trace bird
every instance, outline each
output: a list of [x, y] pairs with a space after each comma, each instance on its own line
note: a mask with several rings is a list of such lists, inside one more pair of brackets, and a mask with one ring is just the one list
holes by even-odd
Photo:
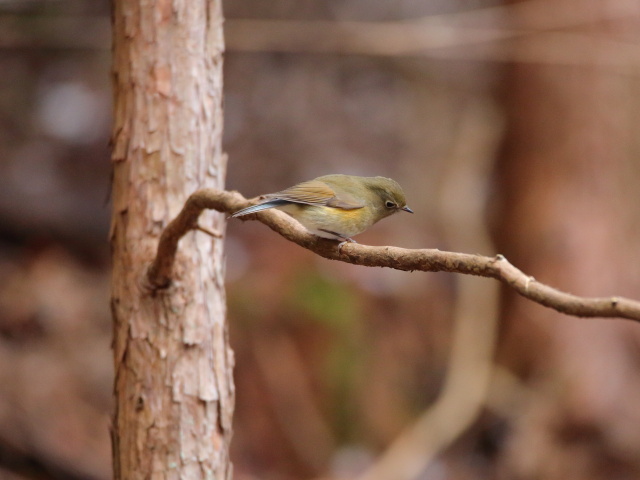
[[380, 220], [400, 211], [415, 213], [407, 206], [404, 191], [395, 180], [379, 176], [371, 177], [337, 174], [330, 174], [297, 184], [282, 191], [261, 196], [258, 204], [236, 211], [229, 218], [235, 218], [273, 208], [283, 211], [299, 222], [311, 233], [319, 237], [340, 241], [340, 248], [347, 242], [357, 243], [352, 237], [363, 232]]

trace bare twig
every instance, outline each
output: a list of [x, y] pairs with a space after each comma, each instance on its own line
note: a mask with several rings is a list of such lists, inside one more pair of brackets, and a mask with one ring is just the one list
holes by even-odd
[[[294, 220], [278, 210], [267, 210], [242, 217], [243, 220], [258, 220], [289, 240], [325, 258], [370, 267], [386, 267], [404, 271], [451, 272], [494, 278], [509, 286], [528, 299], [566, 314], [581, 317], [617, 317], [640, 321], [640, 302], [620, 297], [587, 298], [566, 293], [539, 282], [528, 276], [511, 264], [501, 255], [493, 257], [442, 251], [435, 249], [410, 249], [388, 246], [370, 246], [358, 244], [346, 244], [340, 250], [336, 242], [316, 237], [308, 232]], [[180, 213], [166, 228], [161, 236], [156, 257], [148, 271], [148, 283], [153, 289], [167, 288], [170, 284], [173, 264], [179, 239], [187, 232], [197, 228], [197, 220], [203, 209], [214, 209], [221, 212], [230, 213], [253, 204], [237, 192], [202, 189], [191, 195]]]
[[198, 224], [196, 227], [196, 229], [214, 238], [223, 238], [223, 234], [217, 231], [211, 229], [205, 226]]

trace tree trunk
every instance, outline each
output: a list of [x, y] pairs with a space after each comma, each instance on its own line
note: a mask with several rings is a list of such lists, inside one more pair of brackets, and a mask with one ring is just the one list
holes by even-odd
[[[638, 271], [638, 207], [637, 168], [638, 128], [633, 119], [637, 98], [630, 95], [635, 78], [621, 74], [602, 63], [597, 46], [605, 43], [606, 35], [623, 34], [626, 19], [607, 23], [598, 17], [616, 0], [600, 3], [576, 1], [563, 13], [591, 14], [595, 23], [583, 27], [584, 40], [593, 38], [592, 61], [585, 55], [582, 65], [518, 64], [511, 69], [507, 107], [510, 128], [497, 183], [504, 193], [498, 228], [498, 250], [516, 265], [540, 281], [579, 295], [592, 296], [622, 295], [636, 298], [640, 282]], [[640, 341], [637, 326], [630, 322], [593, 321], [568, 317], [538, 306], [506, 290], [504, 308], [505, 332], [500, 359], [529, 380], [535, 392], [512, 423], [509, 445], [503, 458], [503, 478], [584, 479], [611, 478], [613, 466], [634, 479], [640, 469], [637, 453], [640, 443], [640, 433], [633, 427], [640, 419], [637, 409], [640, 389], [637, 372], [637, 346]], [[545, 9], [550, 17], [564, 14], [550, 3]], [[530, 27], [535, 18], [520, 18], [523, 27]]]
[[221, 148], [222, 126], [222, 55], [224, 50], [221, 3], [217, 0], [198, 2], [114, 0], [113, 14], [115, 110], [113, 136], [113, 209], [111, 239], [113, 260], [112, 307], [114, 322], [115, 395], [116, 405], [112, 431], [115, 478], [128, 480], [141, 478], [230, 479], [229, 446], [234, 398], [232, 377], [233, 355], [228, 344], [224, 282], [223, 247], [224, 215], [212, 212], [202, 216], [201, 223], [221, 233], [220, 239], [198, 232], [190, 233], [181, 241], [171, 287], [154, 295], [145, 285], [145, 272], [153, 257], [160, 232], [179, 211], [188, 195], [201, 187], [224, 188], [225, 158]]

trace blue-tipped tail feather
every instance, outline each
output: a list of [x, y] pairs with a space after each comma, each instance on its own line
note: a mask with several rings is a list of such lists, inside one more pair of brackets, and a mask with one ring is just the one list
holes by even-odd
[[256, 205], [245, 208], [238, 211], [232, 214], [229, 218], [238, 217], [268, 209], [284, 205], [291, 202], [285, 200], [275, 199], [277, 200], [272, 200]]

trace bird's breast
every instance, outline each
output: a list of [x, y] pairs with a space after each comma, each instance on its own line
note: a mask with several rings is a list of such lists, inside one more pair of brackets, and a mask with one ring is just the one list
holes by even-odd
[[278, 208], [294, 218], [310, 231], [314, 233], [324, 230], [338, 233], [342, 236], [346, 237], [350, 237], [361, 233], [373, 224], [372, 216], [369, 210], [365, 207], [357, 209], [344, 209], [322, 206], [304, 205], [291, 203]]

